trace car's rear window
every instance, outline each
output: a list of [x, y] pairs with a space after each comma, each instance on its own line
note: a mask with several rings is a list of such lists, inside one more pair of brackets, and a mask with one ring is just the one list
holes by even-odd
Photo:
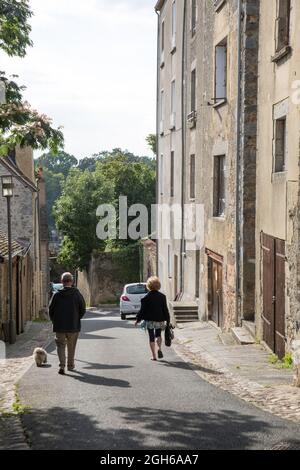
[[135, 285], [133, 286], [128, 286], [126, 290], [128, 294], [144, 294], [148, 292], [145, 285]]

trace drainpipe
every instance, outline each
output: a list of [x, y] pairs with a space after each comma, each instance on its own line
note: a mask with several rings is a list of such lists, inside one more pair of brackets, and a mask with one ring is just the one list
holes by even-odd
[[187, 0], [184, 0], [183, 13], [183, 26], [182, 49], [182, 82], [181, 99], [181, 103], [182, 111], [181, 109], [182, 119], [182, 174], [181, 183], [182, 187], [181, 194], [181, 213], [182, 223], [181, 240], [180, 273], [180, 292], [183, 293], [184, 289], [184, 233], [185, 223], [184, 219], [185, 213], [184, 209], [185, 199], [185, 146], [186, 115], [185, 110], [185, 57], [186, 35], [186, 20], [187, 4]]
[[238, 83], [237, 106], [237, 117], [236, 130], [237, 140], [236, 144], [237, 148], [236, 153], [236, 320], [236, 326], [240, 326], [241, 312], [241, 263], [243, 255], [241, 249], [242, 223], [243, 225], [242, 213], [242, 196], [241, 192], [243, 191], [242, 185], [240, 185], [240, 179], [242, 167], [241, 156], [240, 152], [241, 148], [241, 117], [242, 115], [241, 110], [242, 104], [241, 97], [242, 69], [241, 71], [242, 63], [241, 53], [242, 31], [242, 27], [241, 23], [242, 19], [242, 0], [238, 0], [238, 43], [237, 47], [238, 61]]
[[[156, 181], [156, 204], [159, 204], [159, 176], [160, 178], [159, 169], [159, 108], [160, 86], [160, 16], [159, 12], [155, 8], [155, 12], [157, 16], [157, 74], [156, 107], [156, 176], [157, 174]], [[159, 257], [160, 240], [159, 227], [159, 211], [157, 211], [156, 214], [156, 249], [157, 250], [156, 255], [156, 274], [159, 275], [159, 261], [158, 263]]]

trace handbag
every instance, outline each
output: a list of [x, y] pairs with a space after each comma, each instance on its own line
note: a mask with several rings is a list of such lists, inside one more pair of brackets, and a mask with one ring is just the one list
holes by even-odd
[[166, 347], [171, 347], [172, 342], [174, 339], [174, 328], [171, 324], [167, 324], [165, 331], [165, 343]]

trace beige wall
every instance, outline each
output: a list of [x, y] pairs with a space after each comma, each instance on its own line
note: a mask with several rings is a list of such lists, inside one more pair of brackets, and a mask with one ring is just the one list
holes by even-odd
[[[286, 241], [287, 258], [286, 265], [286, 333], [288, 340], [288, 349], [295, 334], [295, 320], [299, 319], [299, 303], [297, 298], [298, 254], [299, 250], [298, 235], [299, 214], [298, 210], [299, 172], [299, 150], [300, 108], [299, 104], [293, 102], [293, 82], [300, 79], [300, 45], [299, 41], [300, 1], [292, 0], [291, 5], [291, 38], [292, 54], [286, 56], [278, 63], [271, 62], [271, 58], [275, 52], [275, 38], [276, 0], [267, 2], [261, 1], [261, 21], [264, 26], [260, 32], [259, 75], [258, 146], [257, 175], [257, 235], [256, 239], [257, 255], [256, 284], [256, 318], [258, 335], [262, 338], [262, 325], [261, 321], [262, 307], [262, 265], [260, 239], [261, 232]], [[273, 106], [286, 99], [287, 115], [287, 163], [286, 172], [272, 175], [273, 155]]]

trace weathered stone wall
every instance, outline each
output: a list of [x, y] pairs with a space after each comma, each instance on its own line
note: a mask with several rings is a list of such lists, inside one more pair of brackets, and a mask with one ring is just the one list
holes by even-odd
[[122, 292], [124, 285], [128, 283], [140, 282], [140, 265], [139, 252], [138, 248], [130, 253], [107, 253], [93, 254], [88, 270], [82, 272], [78, 272], [78, 279], [77, 286], [84, 296], [88, 305], [93, 306], [108, 303], [113, 303], [118, 301]]
[[154, 276], [157, 274], [156, 263], [157, 249], [156, 251], [156, 243], [151, 240], [147, 240], [143, 242], [143, 281], [145, 281], [146, 282], [149, 277]]

